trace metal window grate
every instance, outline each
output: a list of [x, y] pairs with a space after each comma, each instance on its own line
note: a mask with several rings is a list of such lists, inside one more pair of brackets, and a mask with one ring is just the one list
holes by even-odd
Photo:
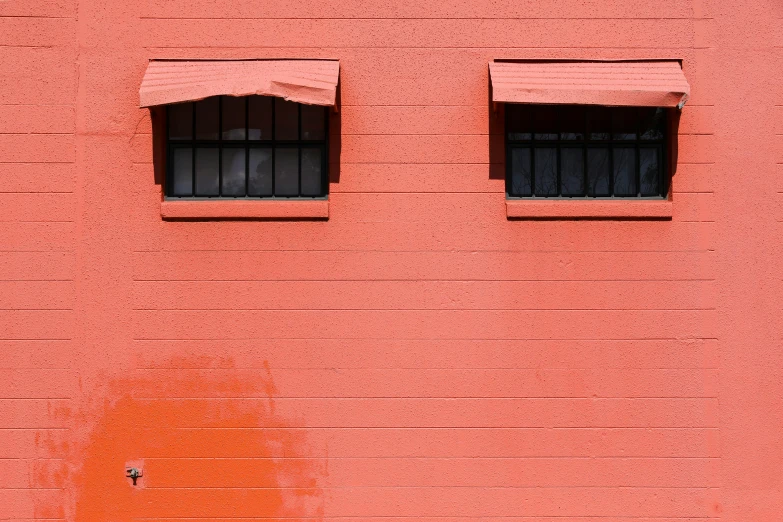
[[294, 198], [309, 199], [326, 197], [328, 190], [328, 111], [326, 107], [299, 104], [278, 98], [262, 96], [235, 97], [222, 96], [167, 106], [167, 175], [165, 193], [168, 199], [255, 199]]
[[668, 178], [666, 174], [667, 112], [664, 108], [561, 105], [534, 105], [506, 104], [505, 115], [506, 163], [506, 192], [508, 198], [666, 198], [668, 191]]

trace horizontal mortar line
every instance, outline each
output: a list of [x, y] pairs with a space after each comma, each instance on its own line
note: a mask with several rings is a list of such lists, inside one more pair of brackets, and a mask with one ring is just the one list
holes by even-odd
[[521, 282], [532, 283], [549, 283], [558, 282], [571, 283], [575, 282], [586, 283], [617, 282], [637, 283], [642, 282], [669, 282], [673, 283], [694, 282], [713, 282], [717, 279], [703, 279], [699, 278], [693, 279], [581, 279], [481, 279], [435, 279], [423, 278], [401, 279], [368, 278], [362, 279], [177, 279], [173, 278], [165, 279], [132, 279], [134, 283], [150, 282], [173, 283], [191, 282], [196, 283], [225, 283], [230, 282], [239, 283], [264, 282], [275, 283], [292, 282], [296, 283], [349, 282], [407, 282], [422, 283], [426, 282], [483, 283]]
[[21, 283], [34, 282], [43, 282], [47, 283], [56, 282], [75, 282], [75, 279], [0, 279], [0, 282], [17, 282]]
[[[564, 456], [560, 455], [550, 456], [537, 455], [533, 456], [500, 456], [496, 457], [490, 456], [405, 456], [372, 456], [358, 457], [354, 456], [338, 457], [327, 456], [323, 457], [190, 457], [145, 457], [145, 461], [168, 460], [250, 460], [269, 461], [302, 460], [306, 461], [313, 460], [441, 460], [445, 461], [456, 460], [578, 460], [718, 460], [722, 457], [666, 456], [588, 456], [584, 455], [572, 456]], [[60, 459], [34, 459], [38, 460], [62, 460]], [[18, 459], [22, 460], [34, 460], [32, 459]]]
[[61, 401], [69, 401], [74, 400], [74, 397], [0, 397], [0, 400], [5, 401], [48, 401], [52, 400]]
[[[462, 20], [472, 21], [481, 20], [520, 21], [553, 20], [558, 21], [581, 20], [595, 21], [608, 20], [618, 20], [635, 21], [639, 20], [652, 21], [669, 21], [673, 20], [692, 21], [693, 17], [512, 17], [478, 17], [474, 16], [456, 17], [329, 17], [234, 17], [227, 16], [219, 17], [178, 17], [140, 16], [139, 20], [212, 20], [216, 21], [227, 20], [252, 20], [301, 21], [305, 20], [320, 21], [329, 20], [362, 21], [388, 20], [397, 22], [414, 21], [439, 21]], [[702, 20], [711, 20], [714, 18], [698, 18]]]
[[[665, 426], [659, 427], [609, 426], [605, 427], [585, 426], [549, 426], [537, 427], [515, 426], [482, 426], [478, 427], [454, 426], [437, 427], [423, 426], [377, 426], [373, 427], [349, 426], [335, 426], [305, 427], [298, 426], [270, 427], [259, 426], [253, 427], [224, 427], [202, 426], [200, 427], [167, 427], [168, 430], [263, 430], [271, 431], [306, 430], [360, 430], [367, 429], [379, 431], [384, 430], [469, 430], [571, 430], [648, 430], [652, 429], [659, 430], [711, 430], [718, 431], [720, 427], [696, 427], [692, 426], [680, 427], [671, 427]], [[160, 429], [160, 426], [152, 426], [147, 429]]]
[[4, 338], [0, 337], [0, 342], [9, 341], [73, 341], [73, 338]]
[[[626, 488], [633, 489], [717, 489], [717, 486], [706, 485], [698, 486], [645, 486], [641, 485], [625, 486], [606, 486], [594, 485], [584, 486], [562, 485], [540, 486], [536, 485], [524, 486], [514, 485], [516, 486], [450, 485], [437, 486], [427, 485], [362, 485], [336, 486], [323, 486], [322, 490], [359, 489], [430, 489], [434, 488], [485, 489], [604, 489]], [[279, 486], [181, 486], [171, 487], [163, 486], [147, 486], [146, 489], [169, 490], [218, 490], [302, 490], [311, 491], [313, 487]], [[63, 488], [39, 488], [43, 489], [65, 489]]]
[[[719, 367], [696, 366], [690, 367], [629, 367], [625, 366], [609, 367], [537, 366], [479, 367], [474, 366], [462, 367], [452, 367], [430, 366], [420, 367], [398, 366], [379, 367], [327, 366], [313, 366], [295, 367], [275, 365], [272, 369], [276, 371], [313, 371], [334, 372], [339, 374], [360, 371], [391, 372], [402, 371], [446, 371], [480, 373], [488, 371], [505, 371], [510, 372], [539, 370], [544, 372], [561, 371], [565, 372], [576, 371], [604, 372], [615, 371], [642, 371], [646, 372], [663, 371], [703, 371], [707, 370], [718, 371]], [[135, 367], [134, 372], [157, 371], [175, 373], [189, 371], [230, 373], [245, 371], [267, 371], [265, 366], [244, 366], [227, 368], [203, 367], [177, 367]], [[11, 370], [18, 369], [13, 367], [5, 368], [0, 367], [0, 370]], [[67, 370], [77, 371], [68, 367]]]
[[[357, 520], [394, 519], [409, 520], [416, 517], [404, 515], [378, 515], [366, 516], [344, 515], [331, 515], [322, 517], [282, 517], [278, 516], [264, 517], [220, 517], [220, 520], [311, 520], [320, 522], [331, 520]], [[573, 520], [574, 515], [545, 515], [541, 516], [507, 515], [456, 516], [448, 515], [427, 515], [427, 519], [435, 518], [449, 520], [482, 520], [499, 518], [513, 520], [533, 520], [539, 522], [546, 519], [560, 520], [564, 519]], [[622, 519], [657, 520], [717, 520], [721, 517], [669, 517], [647, 516], [634, 516], [622, 515]], [[215, 520], [215, 517], [175, 517], [175, 520]], [[608, 518], [604, 515], [579, 515], [579, 518], [591, 518], [604, 520]], [[133, 520], [160, 520], [160, 517], [134, 517]], [[62, 519], [51, 519], [38, 518], [34, 520], [64, 520]], [[622, 487], [613, 486], [614, 490]], [[715, 485], [710, 489], [718, 489]]]
[[[632, 311], [637, 312], [684, 312], [715, 311], [717, 308], [682, 308], [678, 309], [662, 308], [589, 308], [578, 309], [556, 308], [465, 308], [445, 307], [421, 308], [318, 308], [311, 308], [133, 308], [132, 311], [166, 311], [189, 312], [285, 312], [340, 311], [354, 311], [358, 312], [373, 311], [389, 312], [404, 311], [419, 311], [423, 312], [436, 311], [483, 312], [528, 312], [532, 311], [551, 312], [605, 312], [609, 311], [628, 312]], [[32, 310], [19, 308], [11, 309], [0, 308], [0, 311], [14, 310], [27, 311]], [[50, 309], [42, 309], [38, 311], [50, 311]]]
[[[631, 401], [664, 400], [670, 401], [685, 400], [707, 400], [718, 399], [718, 396], [642, 396], [638, 397], [630, 396], [615, 397], [601, 396], [576, 396], [572, 397], [562, 396], [446, 396], [439, 397], [427, 396], [294, 396], [276, 396], [261, 395], [253, 397], [240, 397], [236, 396], [222, 397], [218, 396], [190, 397], [154, 397], [134, 396], [133, 400], [154, 401], [225, 401], [229, 400], [236, 401], [280, 401], [328, 400], [351, 401], [373, 401], [378, 400], [397, 401], [420, 400], [455, 401], [460, 400], [520, 400], [541, 401], [545, 400], [572, 401]], [[49, 400], [47, 399], [10, 399], [14, 400]], [[55, 400], [73, 400], [69, 399], [52, 399]]]
[[0, 431], [70, 431], [71, 428], [65, 427], [47, 427], [0, 427]]
[[[525, 50], [539, 51], [548, 50], [635, 50], [669, 51], [680, 52], [684, 49], [692, 49], [677, 46], [671, 47], [630, 46], [620, 47], [592, 46], [564, 46], [560, 47], [550, 46], [546, 47], [534, 46], [505, 46], [501, 47], [471, 46], [440, 46], [390, 45], [386, 46], [372, 45], [306, 46], [296, 46], [278, 45], [276, 46], [263, 46], [263, 49], [308, 50], [333, 50], [337, 51], [348, 50], [425, 50], [442, 51], [446, 50], [461, 51], [481, 51], [504, 50], [508, 51]], [[156, 46], [145, 46], [145, 50], [153, 52], [163, 50], [199, 50], [203, 49], [216, 50], [258, 49], [258, 47], [205, 45], [169, 46], [160, 45]], [[698, 49], [713, 49], [711, 48], [694, 48]]]
[[[579, 249], [571, 250], [520, 250], [498, 249], [456, 249], [434, 250], [427, 249], [423, 250], [373, 250], [317, 249], [229, 249], [196, 249], [168, 250], [164, 249], [154, 250], [134, 250], [133, 253], [187, 253], [216, 252], [220, 253], [231, 252], [251, 252], [266, 253], [270, 252], [277, 253], [287, 252], [350, 253], [379, 253], [383, 254], [392, 253], [467, 253], [472, 254], [495, 253], [527, 254], [542, 253], [561, 254], [606, 253], [610, 254], [643, 253], [665, 254], [670, 253], [710, 253], [716, 251], [712, 249], [680, 250], [613, 250], [609, 249], [593, 250], [583, 250]], [[74, 253], [74, 251], [45, 251], [49, 252]], [[10, 252], [25, 252], [20, 250]]]
[[[219, 520], [290, 520], [294, 521], [309, 520], [320, 522], [331, 520], [349, 520], [402, 519], [409, 520], [416, 517], [401, 515], [374, 515], [370, 516], [336, 515], [317, 517], [283, 517], [279, 516], [263, 517], [247, 517], [221, 516]], [[466, 519], [482, 521], [488, 518], [494, 519], [525, 520], [533, 520], [539, 522], [547, 519], [560, 520], [564, 519], [573, 520], [574, 516], [547, 515], [541, 516], [507, 515], [492, 515], [473, 516], [427, 515], [426, 519], [466, 520]], [[689, 521], [698, 520], [717, 520], [721, 517], [711, 517], [693, 516], [683, 517], [677, 516], [673, 517], [647, 516], [631, 516], [623, 515], [622, 519], [657, 520], [662, 520], [666, 521], [675, 520]], [[176, 520], [215, 520], [216, 517], [175, 517]], [[606, 515], [579, 515], [578, 518], [583, 519], [588, 518], [606, 520]], [[134, 517], [133, 520], [161, 520], [161, 517]], [[616, 486], [612, 489], [622, 489]], [[50, 520], [48, 519], [34, 519], [38, 520]], [[718, 489], [716, 486], [710, 489]], [[50, 519], [54, 520], [64, 520], [62, 519]]]
[[0, 129], [0, 137], [5, 136], [72, 136], [76, 134], [76, 131], [66, 132], [5, 132]]
[[16, 307], [10, 308], [0, 307], [0, 311], [14, 311], [35, 312], [37, 311], [46, 312], [57, 311], [55, 312], [73, 311], [77, 310], [74, 308], [32, 308]]
[[[515, 341], [519, 342], [530, 341], [580, 341], [584, 342], [589, 341], [611, 342], [624, 341], [686, 341], [717, 340], [717, 337], [700, 337], [678, 338], [654, 337], [628, 338], [551, 338], [547, 337], [537, 338], [515, 338], [511, 337], [501, 338], [453, 338], [449, 337], [419, 338], [375, 337], [277, 337], [261, 336], [259, 337], [210, 338], [132, 338], [131, 341], [173, 341], [192, 342], [197, 341], [218, 342], [229, 341], [233, 342], [240, 341], [262, 341], [285, 340], [316, 341], [320, 340], [341, 341], [345, 342], [354, 341], [468, 341], [472, 342], [493, 341], [502, 341], [506, 342]], [[73, 341], [73, 339], [34, 339], [14, 339], [0, 339], [0, 341], [25, 341], [52, 340]]]
[[[64, 487], [60, 488], [38, 487], [31, 487], [0, 487], [0, 491], [64, 491], [68, 489]], [[40, 520], [39, 518], [35, 520]]]
[[18, 190], [10, 191], [3, 191], [0, 187], [0, 194], [9, 194], [32, 195], [39, 195], [58, 194], [56, 195], [65, 194], [74, 194], [74, 191], [16, 191]]

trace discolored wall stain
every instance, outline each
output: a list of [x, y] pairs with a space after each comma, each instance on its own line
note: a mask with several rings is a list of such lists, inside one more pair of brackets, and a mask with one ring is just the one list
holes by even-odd
[[[177, 369], [139, 370], [126, 377], [109, 380], [99, 407], [86, 407], [74, 422], [74, 428], [90, 426], [84, 443], [67, 453], [73, 475], [65, 481], [73, 494], [71, 499], [73, 520], [82, 521], [191, 518], [195, 517], [213, 519], [241, 517], [320, 518], [323, 512], [322, 494], [318, 484], [326, 469], [323, 458], [310, 455], [305, 433], [291, 428], [274, 412], [274, 387], [268, 365], [265, 370], [193, 370]], [[125, 467], [137, 467], [143, 471], [135, 487], [125, 475]], [[33, 479], [38, 483], [51, 482], [51, 473], [42, 472]], [[38, 513], [52, 513], [52, 506], [41, 505]], [[192, 368], [197, 365], [178, 361], [177, 365]]]

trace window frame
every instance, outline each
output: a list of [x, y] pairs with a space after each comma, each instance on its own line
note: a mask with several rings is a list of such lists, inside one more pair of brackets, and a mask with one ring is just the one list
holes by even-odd
[[[594, 105], [564, 104], [525, 104], [503, 103], [503, 128], [505, 172], [505, 199], [510, 202], [539, 201], [614, 201], [623, 202], [646, 201], [666, 201], [670, 199], [672, 175], [673, 170], [669, 160], [672, 156], [673, 142], [677, 137], [675, 116], [668, 107], [656, 107], [663, 110], [663, 120], [660, 124], [663, 136], [660, 140], [641, 140], [641, 119], [637, 120], [636, 138], [629, 140], [615, 139], [612, 124], [613, 120], [610, 116], [609, 139], [592, 141], [587, 137], [590, 131], [588, 118], [589, 110]], [[510, 121], [508, 107], [512, 105], [526, 105], [534, 108], [544, 106], [564, 109], [579, 107], [584, 108], [583, 138], [579, 140], [563, 140], [559, 135], [563, 133], [559, 123], [556, 126], [557, 140], [535, 140], [535, 129], [531, 128], [531, 138], [527, 140], [511, 140], [509, 125]], [[556, 195], [535, 195], [535, 151], [538, 148], [556, 149]], [[615, 195], [614, 176], [614, 151], [620, 148], [632, 148], [635, 152], [635, 175], [636, 195]], [[610, 195], [590, 195], [588, 187], [588, 170], [587, 151], [592, 148], [605, 149], [609, 150], [608, 183], [610, 190]], [[583, 194], [563, 194], [562, 188], [561, 151], [564, 148], [582, 149], [583, 179]], [[526, 148], [530, 150], [530, 179], [531, 195], [512, 195], [512, 153], [514, 148]], [[641, 195], [640, 149], [653, 148], [658, 150], [658, 157], [659, 168], [658, 181], [659, 195]], [[626, 106], [598, 106], [611, 110]], [[635, 107], [640, 110], [646, 107]]]
[[[324, 113], [324, 138], [320, 140], [302, 140], [302, 106], [307, 104], [296, 102], [297, 108], [297, 124], [298, 140], [276, 140], [276, 108], [278, 97], [253, 95], [237, 97], [245, 100], [245, 131], [243, 140], [223, 140], [223, 101], [226, 94], [209, 98], [218, 98], [217, 140], [196, 140], [197, 113], [196, 104], [200, 101], [183, 102], [192, 104], [191, 138], [183, 140], [170, 140], [170, 107], [175, 104], [163, 105], [164, 121], [163, 136], [165, 155], [165, 171], [163, 187], [163, 201], [168, 202], [190, 201], [195, 202], [205, 202], [242, 201], [246, 202], [269, 201], [311, 201], [328, 200], [329, 190], [330, 111], [328, 106], [313, 105], [321, 108]], [[276, 149], [298, 148], [298, 195], [275, 195], [275, 171]], [[248, 195], [249, 173], [249, 156], [252, 149], [269, 149], [272, 153], [271, 177], [272, 195]], [[196, 195], [196, 150], [200, 149], [214, 148], [218, 149], [218, 195]], [[223, 149], [245, 149], [245, 195], [223, 195]], [[271, 140], [250, 140], [249, 132], [250, 118], [250, 106], [249, 99], [253, 96], [271, 99]], [[302, 195], [302, 156], [301, 151], [305, 148], [317, 148], [321, 150], [321, 194], [316, 196]], [[191, 195], [179, 196], [173, 194], [174, 180], [174, 151], [181, 148], [192, 149]]]

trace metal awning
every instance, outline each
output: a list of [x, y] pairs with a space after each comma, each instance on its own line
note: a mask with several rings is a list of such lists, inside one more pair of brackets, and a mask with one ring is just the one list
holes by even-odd
[[690, 88], [679, 62], [675, 60], [652, 60], [648, 61], [495, 61], [489, 63], [493, 102], [540, 104], [576, 104], [618, 106], [683, 107], [689, 96]]
[[219, 95], [242, 96], [258, 94], [278, 97], [305, 104], [331, 106], [335, 104], [339, 72], [339, 60], [307, 60], [288, 59], [284, 60], [150, 60], [139, 91], [141, 108], [197, 100]]

